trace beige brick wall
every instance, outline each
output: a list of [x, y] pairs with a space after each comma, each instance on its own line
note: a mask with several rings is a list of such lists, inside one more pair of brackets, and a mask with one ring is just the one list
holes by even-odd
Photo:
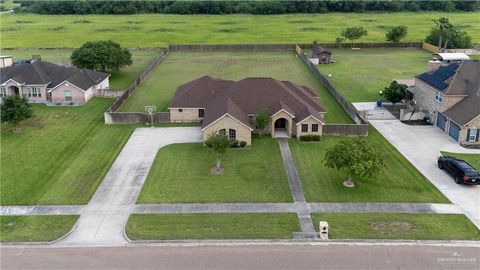
[[16, 86], [19, 90], [19, 94], [22, 95], [27, 95], [29, 89], [33, 87], [40, 88], [41, 97], [37, 97], [27, 97], [29, 101], [30, 102], [37, 103], [41, 103], [46, 101], [47, 94], [46, 87], [45, 85], [18, 85], [17, 83], [10, 81], [4, 86], [6, 91], [7, 96], [13, 95], [16, 93], [12, 90], [11, 86]]
[[[78, 104], [82, 104], [86, 102], [85, 95], [87, 93], [85, 93], [75, 86], [69, 83], [67, 87], [67, 83], [64, 83], [51, 91], [51, 101], [54, 103], [68, 103], [72, 102]], [[67, 90], [71, 90], [72, 94], [72, 100], [70, 101], [66, 101], [65, 98], [65, 91]]]
[[292, 116], [289, 114], [283, 111], [280, 111], [279, 113], [272, 115], [270, 126], [270, 132], [273, 137], [275, 134], [275, 121], [281, 118], [285, 118], [287, 121], [286, 125], [288, 134], [290, 136], [292, 136]]
[[[468, 129], [475, 128], [480, 130], [480, 116], [478, 116], [472, 121], [463, 127], [462, 128], [460, 131], [459, 140], [460, 142], [464, 142], [468, 140]], [[475, 141], [477, 142], [470, 142], [480, 144], [480, 141]]]
[[[322, 135], [322, 124], [318, 121], [313, 118], [308, 118], [308, 119], [302, 122], [298, 125], [296, 125], [296, 134], [297, 140], [300, 136], [305, 135]], [[307, 124], [308, 126], [308, 132], [302, 132], [301, 129], [302, 124]], [[318, 130], [318, 132], [312, 132], [312, 124], [317, 124], [319, 125]]]
[[[169, 108], [170, 110], [170, 121], [173, 122], [188, 122], [201, 121], [203, 118], [198, 117], [199, 113], [199, 108]], [[179, 109], [182, 109], [182, 112], [179, 112]]]
[[205, 129], [203, 133], [203, 137], [204, 141], [209, 137], [207, 136], [213, 132], [217, 132], [222, 129], [226, 129], [226, 133], [228, 136], [229, 129], [236, 129], [236, 139], [239, 141], [246, 141], [247, 145], [251, 145], [251, 130], [241, 123], [227, 115], [212, 124]]

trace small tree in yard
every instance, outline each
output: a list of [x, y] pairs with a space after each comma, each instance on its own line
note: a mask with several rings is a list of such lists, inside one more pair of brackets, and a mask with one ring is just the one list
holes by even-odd
[[121, 48], [119, 44], [109, 40], [109, 41], [88, 42], [84, 44], [78, 49], [73, 52], [70, 58], [74, 66], [81, 68], [93, 69], [103, 71], [117, 71], [124, 67], [132, 64], [131, 54], [129, 50], [124, 48]]
[[1, 107], [1, 122], [7, 122], [14, 125], [18, 124], [20, 122], [33, 116], [33, 111], [31, 106], [28, 102], [27, 98], [24, 96], [13, 95], [4, 98]]
[[398, 42], [407, 35], [408, 31], [408, 29], [407, 27], [403, 25], [399, 25], [392, 28], [386, 33], [386, 39], [387, 41], [396, 42], [394, 43]]
[[335, 168], [348, 174], [348, 179], [343, 183], [347, 186], [354, 187], [352, 177], [375, 178], [382, 173], [385, 167], [385, 163], [380, 152], [378, 151], [363, 139], [355, 139], [353, 140], [345, 140], [328, 149], [325, 155], [324, 162], [325, 165], [330, 168]]
[[385, 87], [384, 91], [381, 95], [385, 97], [385, 99], [389, 101], [395, 106], [395, 103], [397, 103], [401, 101], [406, 98], [406, 86], [398, 83], [398, 82], [394, 80], [388, 87]]
[[362, 27], [347, 27], [349, 28], [344, 29], [340, 36], [342, 36], [347, 39], [351, 41], [351, 42], [353, 48], [353, 42], [356, 40], [361, 38], [362, 37], [367, 35], [369, 33]]
[[221, 159], [223, 155], [226, 151], [229, 146], [230, 143], [227, 136], [216, 132], [217, 133], [212, 133], [210, 134], [205, 142], [206, 146], [213, 149], [217, 156], [216, 163], [215, 172], [220, 173], [221, 171]]
[[259, 132], [259, 135], [261, 138], [262, 132], [268, 125], [271, 119], [271, 112], [266, 109], [261, 109], [255, 116], [255, 125]]

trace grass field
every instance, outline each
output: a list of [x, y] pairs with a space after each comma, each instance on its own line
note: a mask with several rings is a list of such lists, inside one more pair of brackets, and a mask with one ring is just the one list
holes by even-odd
[[68, 233], [75, 223], [79, 216], [0, 216], [0, 242], [49, 242], [57, 239]]
[[222, 161], [223, 173], [219, 175], [211, 174], [210, 169], [215, 166], [216, 157], [214, 153], [200, 144], [176, 144], [160, 149], [150, 171], [137, 203], [201, 203], [222, 202], [226, 203], [269, 202], [291, 202], [292, 200], [288, 182], [281, 158], [277, 140], [266, 137], [260, 139], [253, 138], [252, 147], [241, 149], [228, 149]]
[[314, 75], [300, 59], [292, 52], [177, 52], [173, 52], [168, 57], [165, 62], [161, 63], [158, 67], [120, 109], [122, 111], [144, 111], [144, 105], [156, 105], [158, 110], [165, 111], [177, 88], [181, 85], [204, 75], [209, 75], [227, 79], [239, 80], [248, 77], [272, 77], [282, 80], [289, 80], [299, 84], [309, 86], [318, 91], [321, 103], [327, 111], [326, 118], [327, 122], [350, 123], [351, 120], [334, 98], [318, 81]]
[[39, 204], [83, 204], [87, 203], [133, 130], [133, 126], [129, 125], [106, 126], [103, 122], [103, 111], [111, 105], [114, 100], [103, 98], [94, 98], [84, 105], [76, 107], [48, 107], [40, 104], [34, 105], [35, 117], [20, 123], [21, 132], [15, 134], [9, 125], [2, 125], [1, 133], [1, 169], [0, 196], [2, 205]]
[[327, 221], [329, 224], [329, 238], [334, 239], [404, 239], [427, 240], [480, 240], [480, 231], [464, 215], [444, 214], [401, 214], [379, 213], [326, 213], [324, 214], [312, 214], [312, 218], [317, 231], [320, 221]]
[[427, 71], [428, 60], [431, 59], [431, 54], [425, 51], [418, 49], [405, 49], [362, 49], [358, 50], [344, 49], [338, 49], [332, 50], [332, 57], [337, 63], [318, 66], [319, 70], [325, 75], [331, 74], [330, 80], [342, 95], [346, 99], [351, 102], [359, 102], [374, 101], [379, 98], [379, 92], [389, 85], [393, 79], [413, 79], [415, 75], [422, 73]]
[[324, 136], [320, 143], [303, 143], [293, 139], [289, 142], [304, 190], [307, 201], [312, 202], [404, 202], [447, 203], [448, 201], [439, 191], [374, 128], [370, 126], [367, 140], [382, 153], [387, 165], [385, 173], [376, 179], [356, 179], [356, 188], [347, 188], [342, 185], [347, 176], [335, 169], [328, 168], [321, 163], [328, 148], [343, 140], [349, 140], [353, 138]]
[[301, 231], [296, 214], [251, 213], [246, 213], [232, 214], [139, 214], [131, 215], [126, 226], [126, 232], [129, 238], [133, 240], [146, 240], [150, 239], [163, 240], [186, 239], [288, 239], [292, 238], [292, 233]]
[[21, 14], [2, 16], [2, 42], [0, 46], [4, 48], [45, 48], [78, 47], [87, 41], [98, 40], [113, 40], [127, 47], [163, 47], [175, 43], [290, 43], [310, 43], [316, 40], [333, 43], [345, 27], [362, 26], [368, 30], [368, 36], [362, 40], [366, 42], [385, 42], [385, 33], [392, 27], [405, 24], [409, 29], [405, 41], [423, 41], [433, 24], [432, 20], [444, 16], [449, 18], [453, 23], [461, 25], [472, 37], [474, 43], [480, 42], [478, 12], [461, 13], [429, 12], [410, 13], [400, 12], [397, 13], [339, 13], [315, 14], [264, 15], [260, 16], [250, 15], [168, 15], [162, 14], [134, 15], [43, 15]]
[[447, 156], [453, 156], [453, 157], [467, 161], [468, 163], [474, 167], [479, 171], [480, 171], [480, 154], [461, 154], [445, 152], [442, 152], [442, 155]]
[[[160, 54], [160, 50], [131, 50], [133, 63], [132, 65], [117, 72], [112, 72], [109, 80], [110, 84], [110, 89], [115, 90], [125, 90], [143, 71], [153, 60], [157, 56]], [[30, 59], [34, 55], [40, 55], [43, 60], [55, 63], [63, 62], [64, 63], [70, 62], [69, 58], [73, 50], [69, 49], [54, 49], [50, 50], [30, 49], [20, 49], [18, 50], [1, 50], [1, 55], [12, 55], [16, 59]]]

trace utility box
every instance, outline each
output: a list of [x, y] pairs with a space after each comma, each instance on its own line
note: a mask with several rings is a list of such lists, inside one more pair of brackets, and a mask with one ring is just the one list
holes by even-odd
[[328, 226], [329, 228], [328, 222], [324, 221], [320, 221], [319, 228], [319, 235], [321, 240], [328, 240]]

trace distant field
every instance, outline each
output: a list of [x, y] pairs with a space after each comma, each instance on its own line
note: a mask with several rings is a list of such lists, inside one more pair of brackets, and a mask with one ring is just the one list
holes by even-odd
[[408, 48], [400, 49], [362, 49], [358, 50], [344, 49], [338, 49], [332, 50], [332, 57], [337, 63], [326, 65], [319, 65], [318, 67], [322, 74], [326, 75], [331, 74], [329, 79], [343, 96], [350, 102], [359, 102], [374, 101], [379, 98], [379, 91], [383, 91], [385, 87], [389, 85], [393, 79], [413, 79], [416, 75], [426, 71], [431, 54], [423, 50]]
[[14, 133], [9, 125], [2, 123], [1, 136], [1, 145], [0, 196], [1, 205], [70, 204], [86, 204], [94, 192], [133, 130], [133, 126], [129, 125], [106, 126], [103, 122], [103, 112], [112, 104], [113, 100], [104, 98], [94, 98], [83, 106], [67, 107], [48, 107], [40, 104], [34, 105], [35, 118], [24, 121], [19, 126], [23, 129], [18, 133]]
[[[160, 54], [160, 50], [131, 50], [133, 63], [132, 65], [117, 72], [113, 72], [110, 78], [110, 88], [113, 90], [122, 90], [127, 88], [142, 72], [153, 60], [157, 56]], [[2, 50], [0, 55], [12, 55], [16, 59], [30, 59], [34, 55], [40, 55], [43, 60], [55, 63], [70, 63], [70, 56], [73, 50], [71, 49], [56, 49], [50, 50], [28, 49], [21, 49], [19, 50]]]
[[410, 13], [400, 12], [398, 13], [339, 13], [317, 14], [261, 15], [167, 15], [163, 14], [135, 15], [45, 15], [21, 14], [2, 16], [2, 41], [0, 46], [4, 48], [47, 48], [78, 47], [86, 41], [111, 39], [127, 47], [163, 47], [173, 43], [311, 43], [314, 39], [323, 42], [334, 42], [344, 28], [350, 26], [362, 26], [368, 30], [368, 36], [362, 40], [366, 42], [385, 42], [385, 32], [393, 26], [402, 24], [410, 27], [405, 41], [420, 41], [424, 39], [433, 24], [432, 20], [444, 16], [448, 17], [451, 21], [462, 26], [472, 37], [474, 43], [480, 42], [479, 19], [479, 12], [462, 13], [422, 12]]
[[327, 122], [348, 123], [352, 121], [334, 98], [319, 82], [303, 61], [295, 55], [293, 52], [173, 52], [157, 68], [119, 110], [124, 111], [133, 111], [144, 112], [144, 105], [156, 105], [158, 111], [165, 111], [177, 88], [181, 85], [204, 75], [209, 75], [227, 79], [239, 80], [248, 77], [272, 77], [282, 80], [289, 80], [298, 84], [309, 86], [318, 91], [321, 103], [327, 111], [326, 118]]

